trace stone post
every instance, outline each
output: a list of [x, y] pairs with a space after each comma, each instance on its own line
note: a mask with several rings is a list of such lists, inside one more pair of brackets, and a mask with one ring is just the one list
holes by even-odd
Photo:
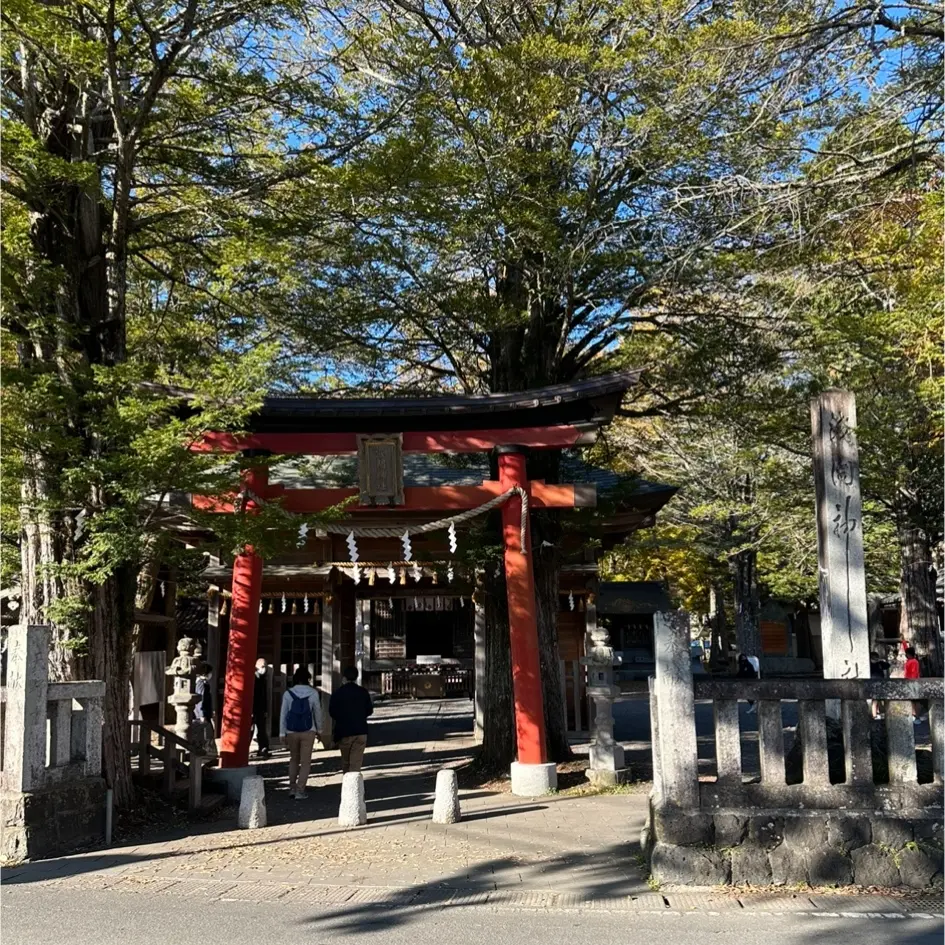
[[442, 769], [437, 774], [435, 785], [434, 805], [432, 819], [434, 823], [443, 824], [450, 824], [458, 822], [461, 817], [457, 777], [454, 769]]
[[[821, 626], [825, 678], [869, 678], [869, 639], [862, 528], [862, 510], [858, 451], [855, 434], [856, 420], [855, 398], [851, 392], [830, 390], [813, 399], [811, 405], [818, 542]], [[839, 716], [839, 704], [827, 706], [833, 716]]]
[[601, 785], [612, 785], [626, 781], [628, 774], [624, 761], [624, 749], [614, 739], [613, 701], [619, 691], [614, 684], [614, 671], [615, 655], [606, 629], [598, 626], [595, 621], [589, 628], [590, 641], [586, 656], [580, 660], [587, 667], [588, 681], [588, 694], [594, 705], [590, 751], [590, 765], [585, 775], [591, 783]]
[[363, 775], [359, 772], [348, 772], [343, 775], [338, 822], [339, 826], [347, 828], [362, 826], [367, 823], [367, 818]]
[[654, 614], [654, 622], [659, 748], [659, 754], [662, 771], [661, 784], [664, 801], [675, 806], [694, 808], [699, 807], [698, 767], [694, 707], [694, 697], [690, 651], [689, 615], [683, 611]]
[[3, 786], [5, 790], [19, 793], [34, 791], [43, 787], [45, 778], [48, 662], [50, 632], [49, 627], [18, 625], [10, 627], [8, 645], [7, 696], [5, 718], [5, 736], [3, 770]]

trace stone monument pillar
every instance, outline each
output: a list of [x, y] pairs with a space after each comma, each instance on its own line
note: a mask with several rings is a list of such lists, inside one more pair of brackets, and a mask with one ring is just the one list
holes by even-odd
[[587, 667], [588, 677], [587, 693], [594, 703], [590, 752], [590, 765], [585, 775], [591, 783], [604, 786], [622, 783], [628, 779], [630, 770], [625, 767], [623, 747], [614, 740], [613, 701], [619, 690], [614, 684], [614, 666], [619, 660], [609, 642], [609, 634], [605, 628], [595, 625], [589, 629], [590, 643], [586, 656], [580, 660]]
[[855, 398], [851, 392], [830, 390], [811, 401], [814, 472], [815, 476], [822, 645], [824, 678], [869, 678], [869, 639], [862, 527], [862, 510], [858, 451], [855, 434], [856, 422]]
[[202, 740], [202, 732], [199, 737], [195, 729], [193, 710], [200, 698], [196, 690], [196, 680], [201, 661], [196, 657], [197, 644], [191, 637], [182, 637], [177, 644], [178, 655], [165, 672], [173, 678], [173, 691], [168, 701], [176, 713], [176, 720], [172, 730], [179, 736], [190, 742], [198, 742]]

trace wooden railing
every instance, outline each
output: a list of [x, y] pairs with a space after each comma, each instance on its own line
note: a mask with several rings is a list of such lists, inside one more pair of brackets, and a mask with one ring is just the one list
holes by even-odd
[[[176, 794], [178, 774], [188, 779], [188, 807], [192, 810], [199, 808], [202, 800], [202, 784], [203, 768], [211, 759], [202, 753], [199, 748], [168, 729], [143, 720], [129, 720], [132, 744], [137, 744], [137, 768], [140, 775], [146, 778], [150, 772], [151, 759], [160, 760], [162, 764], [162, 793], [171, 798]], [[154, 745], [154, 735], [159, 744]], [[136, 738], [135, 730], [136, 726], [138, 730]]]
[[578, 660], [560, 660], [561, 695], [564, 714], [565, 730], [569, 736], [578, 736], [587, 735], [590, 727], [590, 707], [586, 692], [586, 667]]

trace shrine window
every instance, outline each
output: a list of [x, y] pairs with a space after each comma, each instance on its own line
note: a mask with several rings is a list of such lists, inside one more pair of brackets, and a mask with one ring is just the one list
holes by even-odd
[[321, 620], [300, 620], [284, 621], [281, 625], [280, 654], [279, 663], [290, 667], [314, 665], [316, 676], [319, 672], [321, 664], [321, 642], [322, 633]]

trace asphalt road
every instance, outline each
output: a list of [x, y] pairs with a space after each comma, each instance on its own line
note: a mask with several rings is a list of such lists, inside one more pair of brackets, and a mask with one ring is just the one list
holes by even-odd
[[803, 915], [761, 916], [738, 910], [713, 915], [680, 913], [642, 914], [540, 910], [506, 910], [472, 906], [376, 910], [368, 905], [348, 904], [317, 909], [303, 905], [199, 901], [137, 894], [5, 887], [2, 896], [2, 938], [4, 945], [45, 945], [60, 942], [76, 945], [201, 945], [212, 942], [227, 945], [259, 945], [270, 941], [295, 945], [328, 945], [352, 941], [390, 945], [529, 945], [533, 943], [580, 945], [679, 945], [708, 941], [729, 945], [941, 945], [943, 933], [941, 920], [913, 918], [863, 918]]

